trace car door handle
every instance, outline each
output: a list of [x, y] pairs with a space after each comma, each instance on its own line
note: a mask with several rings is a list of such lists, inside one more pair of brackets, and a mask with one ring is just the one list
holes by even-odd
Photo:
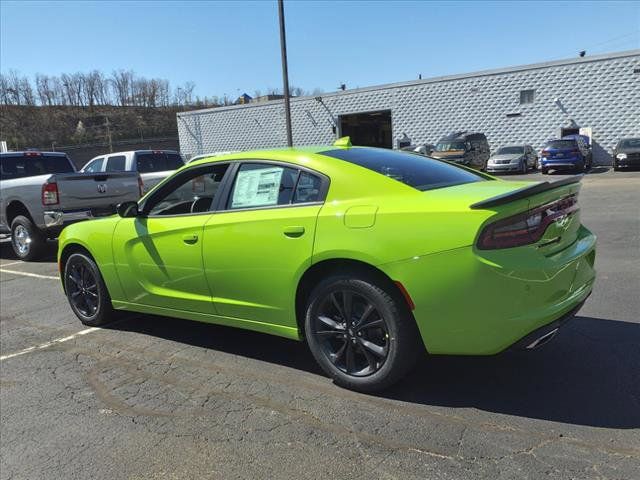
[[305, 228], [302, 226], [289, 226], [284, 228], [284, 232], [285, 236], [292, 238], [296, 238], [302, 236], [305, 232]]
[[183, 235], [182, 238], [183, 242], [187, 244], [193, 244], [197, 243], [198, 239], [198, 235], [196, 234], [185, 234], [187, 235]]

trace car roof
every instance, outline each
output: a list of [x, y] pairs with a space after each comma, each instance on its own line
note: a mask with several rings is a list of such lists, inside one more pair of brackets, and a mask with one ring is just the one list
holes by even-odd
[[[305, 146], [284, 148], [272, 149], [259, 149], [220, 155], [214, 155], [207, 157], [197, 159], [188, 163], [189, 167], [190, 166], [215, 162], [221, 162], [230, 160], [249, 159], [253, 158], [257, 159], [274, 160], [281, 159], [288, 162], [298, 164], [304, 164], [304, 157], [307, 155], [313, 155], [322, 154], [322, 152], [344, 148], [368, 148], [366, 147], [344, 147], [323, 145], [321, 146], [316, 145], [314, 146]], [[322, 157], [324, 158], [331, 159], [331, 157]]]

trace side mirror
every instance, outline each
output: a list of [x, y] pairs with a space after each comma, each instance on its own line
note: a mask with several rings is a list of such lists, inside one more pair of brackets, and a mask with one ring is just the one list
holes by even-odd
[[138, 203], [134, 201], [127, 201], [129, 202], [124, 202], [117, 205], [116, 210], [119, 216], [123, 218], [127, 218], [136, 217], [139, 215], [138, 207]]

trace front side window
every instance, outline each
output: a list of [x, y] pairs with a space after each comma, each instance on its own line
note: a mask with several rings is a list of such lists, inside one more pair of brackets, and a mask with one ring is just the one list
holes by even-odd
[[299, 170], [277, 165], [258, 163], [245, 163], [238, 169], [229, 200], [229, 209], [235, 209], [264, 207], [290, 204], [298, 181]]
[[363, 147], [323, 151], [321, 154], [327, 156], [346, 161], [358, 165], [422, 191], [487, 180], [483, 177], [463, 168], [441, 161], [423, 156], [399, 151]]
[[88, 173], [92, 173], [101, 172], [102, 170], [102, 166], [104, 159], [105, 158], [99, 158], [92, 161], [85, 167], [83, 171]]
[[124, 171], [126, 166], [126, 158], [123, 154], [118, 156], [112, 156], [108, 158], [106, 169], [107, 172], [120, 171]]
[[228, 164], [219, 164], [193, 168], [183, 172], [173, 181], [168, 182], [152, 195], [144, 209], [150, 216], [177, 215], [209, 212], [213, 207], [223, 178], [229, 166]]

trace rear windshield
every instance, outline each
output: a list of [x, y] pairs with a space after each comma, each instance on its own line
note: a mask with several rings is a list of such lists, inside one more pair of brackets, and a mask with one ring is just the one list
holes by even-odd
[[520, 154], [524, 153], [524, 148], [521, 146], [513, 146], [509, 147], [504, 147], [500, 148], [496, 151], [496, 155], [511, 154]]
[[575, 140], [555, 140], [547, 143], [546, 147], [549, 148], [565, 149], [572, 148], [576, 148], [577, 144]]
[[5, 180], [49, 174], [62, 173], [71, 173], [75, 171], [68, 157], [64, 156], [41, 154], [42, 155], [25, 156], [23, 153], [18, 155], [4, 155], [0, 156], [0, 179]]
[[141, 173], [158, 172], [178, 169], [185, 164], [179, 154], [173, 153], [155, 152], [157, 153], [140, 153], [136, 155], [136, 170]]
[[371, 148], [350, 148], [325, 151], [320, 154], [350, 162], [386, 176], [419, 190], [423, 191], [485, 180], [483, 177], [457, 166], [421, 155], [390, 150]]

